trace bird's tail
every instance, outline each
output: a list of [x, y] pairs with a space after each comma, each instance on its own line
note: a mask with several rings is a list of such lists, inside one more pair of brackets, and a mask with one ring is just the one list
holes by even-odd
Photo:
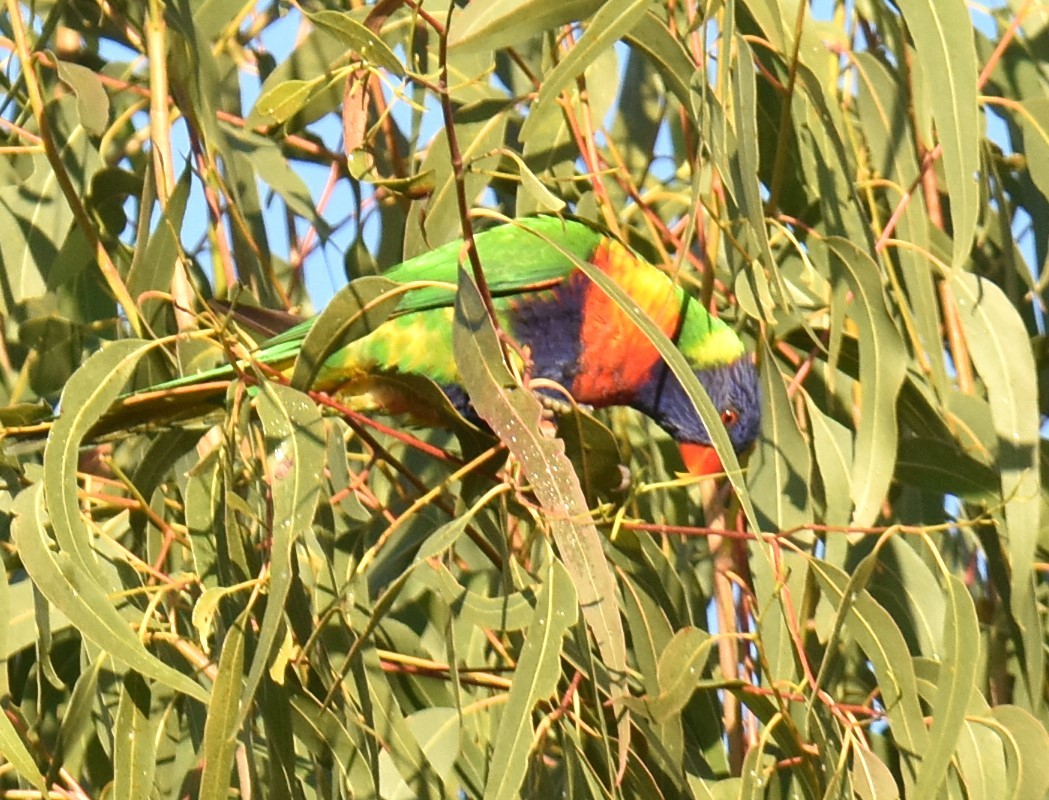
[[[127, 393], [116, 400], [88, 432], [87, 440], [101, 440], [112, 434], [129, 430], [181, 426], [198, 419], [206, 422], [210, 414], [223, 409], [230, 384], [246, 376], [248, 383], [266, 377], [266, 373], [283, 371], [292, 363], [304, 334], [303, 330], [293, 330], [301, 321], [291, 315], [259, 309], [234, 308], [219, 301], [210, 301], [211, 310], [218, 316], [231, 316], [240, 324], [274, 338], [266, 341], [260, 349], [245, 359]], [[46, 439], [58, 415], [68, 410], [60, 407], [57, 414], [44, 402], [33, 404], [23, 404], [0, 410], [0, 441], [8, 452], [39, 448]]]

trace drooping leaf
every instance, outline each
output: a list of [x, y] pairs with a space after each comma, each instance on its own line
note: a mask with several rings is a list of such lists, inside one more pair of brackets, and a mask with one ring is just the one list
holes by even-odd
[[906, 373], [906, 356], [900, 336], [887, 311], [876, 267], [867, 254], [850, 242], [832, 237], [829, 241], [832, 272], [848, 285], [853, 294], [851, 315], [859, 328], [861, 419], [856, 438], [852, 479], [853, 524], [864, 526], [873, 524], [892, 477], [898, 436], [898, 419], [895, 412], [896, 399]]
[[899, 5], [913, 38], [919, 61], [925, 74], [939, 76], [940, 90], [931, 94], [932, 111], [943, 152], [947, 190], [951, 198], [951, 218], [954, 229], [952, 263], [957, 268], [968, 258], [979, 214], [979, 188], [973, 178], [979, 166], [979, 113], [977, 103], [977, 80], [978, 68], [970, 19], [965, 4], [959, 0], [900, 0]]
[[84, 636], [122, 663], [146, 676], [154, 678], [195, 699], [206, 701], [207, 695], [201, 687], [187, 676], [167, 665], [146, 650], [124, 617], [115, 609], [108, 598], [92, 577], [85, 576], [83, 568], [66, 551], [54, 549], [46, 531], [42, 484], [37, 484], [19, 495], [11, 531], [25, 568], [48, 601], [61, 610]]
[[154, 785], [154, 774], [157, 763], [156, 744], [156, 729], [159, 721], [151, 716], [151, 694], [149, 688], [136, 673], [129, 673], [125, 678], [117, 711], [115, 729], [118, 733], [115, 739], [113, 796], [121, 800], [132, 800], [148, 795]]
[[[545, 438], [539, 430], [541, 410], [537, 399], [523, 390], [505, 365], [496, 333], [474, 282], [461, 266], [452, 341], [459, 371], [474, 408], [518, 458], [541, 504], [548, 510], [553, 537], [577, 593], [581, 607], [602, 658], [614, 681], [609, 688], [614, 698], [625, 694], [626, 644], [616, 598], [615, 580], [607, 563], [596, 527], [592, 524], [583, 494], [561, 442]], [[629, 740], [629, 716], [623, 713], [620, 724], [620, 758], [624, 759]]]
[[998, 436], [1002, 495], [1008, 532], [1007, 545], [1011, 568], [1012, 612], [1023, 633], [1028, 675], [1042, 675], [1045, 666], [1040, 630], [1041, 624], [1034, 600], [1033, 563], [1040, 512], [1039, 493], [1039, 421], [1034, 363], [1025, 329], [1015, 310], [997, 286], [971, 275], [956, 272], [951, 279], [959, 306], [959, 314], [973, 362], [985, 382], [995, 430]]

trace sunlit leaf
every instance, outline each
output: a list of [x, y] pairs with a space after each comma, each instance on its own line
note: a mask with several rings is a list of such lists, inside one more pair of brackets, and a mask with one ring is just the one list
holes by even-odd
[[952, 200], [950, 208], [954, 231], [952, 262], [957, 268], [968, 258], [979, 214], [979, 188], [973, 178], [979, 166], [979, 134], [980, 130], [976, 83], [978, 70], [971, 23], [966, 5], [960, 0], [901, 0], [899, 5], [913, 38], [919, 61], [926, 75], [937, 75], [940, 89], [931, 94], [932, 111], [943, 152], [947, 189]]
[[404, 68], [400, 61], [389, 47], [379, 36], [344, 12], [323, 10], [308, 14], [309, 19], [320, 28], [332, 34], [350, 47], [368, 63], [373, 63], [386, 69], [398, 76], [403, 76]]
[[512, 0], [495, 4], [470, 4], [454, 19], [449, 42], [450, 47], [471, 50], [497, 49], [512, 45], [564, 24], [586, 18], [602, 5], [598, 0], [571, 0], [563, 3], [551, 4], [542, 0]]

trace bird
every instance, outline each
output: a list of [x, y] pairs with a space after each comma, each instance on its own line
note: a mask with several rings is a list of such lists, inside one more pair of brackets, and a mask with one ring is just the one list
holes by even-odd
[[[499, 224], [475, 235], [475, 243], [499, 326], [527, 353], [530, 376], [543, 386], [558, 384], [576, 403], [595, 408], [629, 406], [648, 416], [677, 443], [687, 471], [701, 477], [724, 471], [706, 427], [680, 382], [655, 347], [621, 306], [602, 291], [572, 259], [587, 262], [615, 282], [678, 348], [715, 405], [737, 455], [749, 449], [760, 434], [761, 396], [757, 370], [740, 337], [727, 323], [711, 314], [667, 275], [600, 227], [576, 218], [537, 216]], [[332, 352], [317, 369], [309, 388], [326, 393], [355, 411], [412, 414], [417, 401], [394, 377], [422, 376], [435, 382], [458, 412], [479, 423], [460, 380], [452, 345], [456, 277], [463, 244], [462, 239], [435, 248], [387, 270], [382, 277], [407, 287], [392, 315], [371, 331]], [[220, 402], [231, 379], [247, 371], [243, 362], [180, 378], [122, 397], [102, 421], [106, 428], [120, 427], [114, 421], [155, 417], [151, 398], [167, 402], [168, 408], [184, 406], [178, 416], [184, 418], [201, 398]], [[291, 375], [295, 358], [316, 318], [310, 318], [260, 344], [248, 361]]]

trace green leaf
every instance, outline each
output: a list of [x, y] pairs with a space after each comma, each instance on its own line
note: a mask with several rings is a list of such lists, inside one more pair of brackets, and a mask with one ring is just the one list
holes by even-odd
[[[95, 707], [100, 691], [100, 678], [112, 670], [112, 660], [96, 649], [88, 648], [94, 657], [87, 663], [77, 679], [68, 698], [68, 702], [62, 710], [61, 722], [55, 750], [60, 762], [68, 767], [82, 763], [91, 742], [98, 734], [95, 724]], [[54, 760], [49, 770], [48, 781], [53, 781], [57, 768]], [[112, 733], [107, 731], [106, 740], [112, 745]]]
[[998, 800], [1002, 795], [1003, 789], [1009, 786], [1005, 754], [1005, 750], [1000, 739], [990, 729], [969, 717], [965, 722], [954, 760], [961, 774], [967, 795], [967, 800]]
[[917, 782], [913, 791], [915, 796], [932, 796], [942, 785], [963, 728], [970, 697], [978, 682], [978, 666], [981, 662], [981, 637], [974, 604], [965, 585], [955, 576], [948, 573], [945, 577], [949, 602], [949, 610], [945, 618], [942, 646], [942, 659], [939, 672], [937, 694], [933, 704], [933, 720], [929, 730], [929, 747], [919, 769]]
[[973, 501], [985, 501], [996, 495], [1000, 484], [995, 470], [971, 458], [953, 443], [926, 437], [908, 437], [900, 442], [896, 466], [896, 479], [906, 485], [924, 488], [936, 492], [949, 493]]
[[644, 690], [648, 694], [653, 696], [658, 695], [660, 688], [658, 669], [661, 655], [675, 634], [666, 615], [666, 611], [633, 580], [627, 578], [623, 580], [624, 592], [623, 612], [625, 616], [633, 645], [634, 654]]
[[980, 210], [980, 189], [973, 177], [978, 170], [981, 127], [977, 98], [977, 80], [978, 68], [970, 16], [964, 0], [899, 0], [898, 4], [913, 39], [924, 75], [938, 76], [937, 89], [931, 95], [932, 111], [943, 153], [947, 193], [951, 199], [950, 208], [953, 231], [953, 266], [959, 268], [969, 258]]
[[503, 153], [516, 163], [522, 184], [522, 189], [529, 194], [534, 202], [533, 206], [535, 213], [554, 213], [562, 211], [566, 206], [565, 202], [551, 193], [529, 167], [521, 157], [511, 150], [504, 148]]
[[300, 347], [289, 331], [290, 354], [295, 355], [295, 364], [291, 380], [291, 386], [304, 390], [309, 387], [326, 360], [338, 349], [374, 330], [390, 316], [403, 298], [403, 289], [395, 282], [379, 277], [369, 276], [355, 280], [338, 292], [319, 316], [311, 322]]
[[362, 796], [378, 797], [377, 778], [369, 769], [364, 754], [366, 749], [363, 733], [343, 715], [322, 704], [309, 693], [293, 695], [290, 705], [296, 738], [303, 742], [315, 754], [330, 754], [340, 776]]
[[849, 522], [851, 507], [851, 466], [853, 462], [853, 443], [848, 429], [818, 408], [808, 393], [804, 393], [816, 459], [816, 466], [819, 470], [823, 485], [825, 501], [824, 522], [831, 525], [845, 525]]
[[907, 355], [898, 331], [886, 308], [876, 265], [865, 252], [849, 241], [831, 236], [826, 240], [831, 256], [831, 270], [835, 280], [846, 282], [853, 294], [850, 315], [857, 325], [860, 357], [861, 419], [857, 433], [852, 474], [853, 525], [870, 527], [877, 518], [894, 472], [898, 435], [896, 400], [906, 372]]
[[70, 564], [79, 574], [79, 579], [96, 582], [97, 568], [90, 544], [90, 533], [81, 516], [77, 487], [77, 472], [80, 446], [93, 426], [112, 405], [122, 391], [141, 357], [154, 347], [155, 343], [136, 340], [124, 340], [112, 343], [93, 354], [69, 380], [63, 392], [60, 415], [53, 425], [44, 453], [44, 485], [47, 508], [58, 542]]
[[[435, 189], [425, 200], [413, 202], [406, 226], [403, 256], [410, 258], [461, 237], [461, 232], [455, 174], [451, 163], [447, 132], [442, 128], [430, 143], [419, 172], [432, 171]], [[498, 167], [499, 157], [496, 151], [503, 146], [512, 106], [504, 101], [482, 101], [461, 107], [456, 111], [453, 122], [461, 156], [467, 171], [463, 182], [467, 198], [479, 196], [492, 180], [487, 172]]]
[[258, 178], [279, 195], [288, 209], [309, 222], [323, 239], [331, 235], [331, 227], [315, 206], [306, 182], [293, 167], [278, 145], [268, 137], [253, 132], [233, 128], [229, 133], [229, 142], [232, 149], [243, 154], [255, 169]]
[[[454, 708], [435, 707], [422, 709], [407, 718], [407, 725], [418, 742], [431, 767], [433, 773], [440, 777], [446, 786], [452, 781], [454, 768], [460, 749], [461, 726], [459, 715]], [[383, 797], [392, 800], [417, 800], [419, 787], [413, 787], [397, 775], [395, 767], [385, 750], [380, 756], [381, 784], [384, 788]]]
[[145, 682], [137, 674], [131, 673], [126, 676], [121, 690], [114, 728], [115, 736], [113, 761], [114, 771], [113, 797], [117, 800], [138, 800], [149, 796], [154, 785], [154, 775], [157, 762], [156, 753], [156, 731], [159, 721], [151, 716], [151, 692]]
[[276, 646], [293, 578], [293, 552], [295, 543], [312, 525], [320, 498], [326, 453], [324, 424], [317, 406], [306, 396], [290, 387], [267, 382], [261, 385], [257, 400], [257, 411], [265, 435], [267, 455], [267, 473], [272, 500], [272, 518], [268, 588], [268, 596], [248, 676], [243, 685], [242, 712], [246, 714]]
[[[136, 248], [126, 280], [129, 293], [134, 299], [148, 291], [170, 292], [175, 271], [184, 267], [180, 261], [184, 256], [179, 238], [191, 187], [192, 169], [187, 163], [162, 211], [159, 221], [142, 246]], [[143, 301], [142, 305], [146, 310], [156, 305], [166, 312], [169, 307], [168, 303], [156, 303], [152, 301]], [[157, 328], [156, 318], [161, 316], [159, 310], [150, 321]]]
[[[775, 262], [772, 256], [765, 217], [764, 204], [761, 199], [759, 138], [757, 121], [758, 99], [752, 50], [744, 37], [738, 33], [733, 41], [723, 37], [722, 47], [731, 47], [734, 52], [729, 82], [735, 139], [735, 151], [730, 154], [729, 166], [737, 192], [736, 201], [749, 223], [750, 232], [756, 240], [759, 253], [758, 264], [770, 268]], [[752, 280], [765, 276], [751, 275]]]
[[534, 731], [531, 718], [536, 703], [554, 693], [561, 675], [560, 660], [563, 634], [576, 622], [578, 599], [572, 577], [559, 561], [551, 558], [545, 578], [539, 588], [533, 622], [525, 631], [525, 641], [518, 659], [505, 710], [495, 736], [488, 781], [485, 787], [484, 800], [514, 800], [519, 797], [529, 760]]
[[897, 625], [885, 609], [874, 601], [866, 590], [858, 587], [856, 577], [863, 572], [857, 569], [851, 580], [838, 567], [813, 559], [811, 563], [813, 571], [828, 599], [835, 608], [839, 620], [850, 632], [872, 663], [881, 687], [882, 697], [894, 735], [903, 747], [920, 755], [927, 749], [929, 737], [924, 725], [917, 688], [917, 682], [905, 640]]
[[[73, 215], [64, 197], [54, 170], [43, 155], [33, 158], [31, 175], [13, 185], [0, 187], [0, 254], [3, 260], [3, 272], [6, 289], [0, 296], [0, 307], [6, 315], [14, 313], [17, 305], [30, 298], [47, 294], [50, 274], [57, 261], [57, 256], [73, 222]], [[75, 122], [75, 97], [68, 96], [48, 104], [48, 122], [56, 127], [52, 132], [60, 148], [60, 156], [65, 166], [70, 169], [76, 190], [86, 195], [86, 179], [100, 164], [99, 155], [87, 139], [86, 130]]]
[[110, 105], [109, 98], [98, 75], [93, 71], [85, 66], [56, 58], [52, 55], [59, 78], [73, 90], [77, 100], [77, 112], [81, 123], [88, 132], [94, 135], [104, 134], [108, 121]]
[[[473, 407], [515, 455], [542, 506], [547, 510], [553, 537], [566, 569], [572, 578], [585, 617], [603, 661], [613, 677], [611, 689], [613, 698], [625, 695], [626, 644], [616, 598], [616, 582], [604, 554], [601, 539], [591, 519], [579, 482], [564, 452], [563, 442], [544, 438], [538, 427], [542, 409], [534, 396], [522, 389], [503, 361], [501, 346], [478, 290], [469, 274], [460, 267], [459, 290], [456, 300], [453, 345], [456, 363]], [[621, 755], [628, 744], [628, 715], [623, 714], [620, 721]]]
[[568, 413], [559, 414], [557, 420], [558, 434], [565, 443], [566, 453], [575, 467], [588, 503], [595, 506], [599, 499], [619, 490], [624, 482], [623, 463], [614, 434], [602, 423], [581, 409], [574, 406]]
[[1010, 797], [1016, 800], [1045, 796], [1049, 791], [1049, 735], [1043, 725], [1024, 709], [1009, 704], [993, 708], [985, 717], [977, 718], [976, 722], [989, 726], [1001, 739], [1006, 748], [1009, 779], [1006, 787], [1011, 790]]
[[1026, 100], [1017, 114], [1023, 130], [1023, 143], [1026, 156], [1026, 163], [1031, 179], [1045, 198], [1049, 201], [1049, 97], [1039, 97]]
[[668, 88], [686, 110], [692, 111], [690, 91], [690, 81], [696, 70], [690, 55], [679, 38], [670, 31], [665, 21], [656, 14], [653, 9], [649, 9], [626, 36], [626, 40], [633, 47], [644, 52], [655, 65]]
[[258, 98], [252, 111], [249, 121], [257, 125], [280, 125], [290, 120], [298, 114], [316, 97], [330, 88], [332, 81], [329, 75], [305, 80], [288, 80], [265, 89]]
[[587, 18], [602, 5], [600, 0], [568, 0], [554, 4], [541, 0], [504, 0], [498, 3], [476, 3], [467, 5], [453, 20], [449, 33], [449, 47], [469, 52], [496, 50], [514, 45], [566, 24]]
[[[883, 62], [870, 53], [857, 53], [857, 72], [860, 82], [857, 98], [857, 110], [869, 148], [873, 169], [895, 183], [887, 196], [890, 203], [902, 202], [901, 196], [921, 168], [907, 111], [910, 99], [898, 75], [894, 75]], [[907, 286], [909, 303], [901, 306], [901, 314], [907, 314], [910, 307], [911, 324], [916, 333], [911, 342], [912, 350], [923, 353], [938, 392], [945, 393], [948, 379], [942, 355], [941, 314], [934, 287], [932, 266], [926, 254], [930, 247], [929, 222], [925, 214], [924, 187], [914, 188], [914, 202], [908, 202], [898, 220], [894, 237], [914, 245], [895, 251]]]
[[811, 522], [810, 499], [810, 457], [809, 448], [795, 419], [784, 381], [770, 350], [766, 347], [766, 367], [762, 371], [762, 425], [765, 432], [749, 464], [746, 484], [754, 499], [762, 531], [781, 531]]
[[233, 626], [226, 630], [204, 727], [202, 750], [204, 764], [200, 785], [200, 800], [226, 800], [231, 786], [231, 774], [235, 752], [239, 745], [237, 737], [241, 716], [240, 701], [243, 691], [243, 672], [245, 656], [244, 626], [247, 620], [243, 614]]
[[0, 714], [0, 755], [24, 778], [34, 785], [42, 794], [46, 795], [46, 782], [44, 777], [38, 769], [34, 759], [21, 735], [8, 716], [11, 712]]
[[609, 0], [600, 6], [583, 33], [558, 65], [545, 75], [539, 93], [521, 129], [520, 138], [526, 141], [547, 114], [561, 114], [557, 101], [560, 95], [601, 53], [632, 31], [650, 5], [649, 0]]
[[522, 629], [530, 622], [535, 604], [535, 590], [530, 588], [500, 596], [486, 597], [463, 586], [447, 568], [442, 565], [435, 566], [431, 564], [428, 569], [417, 569], [417, 575], [421, 583], [440, 595], [447, 604], [463, 621], [481, 628], [488, 628], [510, 631]]
[[659, 656], [657, 675], [660, 694], [649, 705], [654, 718], [660, 721], [666, 721], [672, 716], [680, 713], [697, 689], [711, 655], [711, 649], [716, 641], [705, 631], [691, 626], [677, 631]]
[[851, 772], [852, 790], [860, 800], [896, 800], [901, 797], [891, 770], [886, 765], [876, 754], [861, 746], [853, 748], [853, 764]]
[[[960, 318], [973, 363], [984, 382], [999, 443], [998, 460], [1007, 527], [1006, 539], [1011, 569], [1011, 610], [1023, 633], [1028, 681], [1039, 683], [1045, 664], [1041, 632], [1042, 624], [1034, 596], [1033, 569], [1040, 517], [1039, 418], [1034, 360], [1026, 330], [1016, 310], [997, 285], [972, 275], [954, 272], [950, 280], [957, 300]], [[1031, 690], [1034, 697], [1042, 694]]]
[[64, 551], [55, 549], [46, 532], [42, 484], [36, 484], [19, 495], [14, 508], [15, 518], [11, 528], [13, 538], [23, 565], [47, 600], [61, 610], [84, 636], [117, 660], [144, 675], [156, 679], [178, 691], [203, 702], [207, 702], [207, 694], [196, 682], [162, 662], [147, 651], [126, 620], [113, 606], [111, 601], [91, 576]]
[[[388, 796], [403, 781], [414, 790], [416, 797], [425, 795], [425, 787], [431, 786], [438, 780], [416, 737], [411, 731], [400, 702], [382, 668], [378, 652], [368, 643], [360, 648], [360, 659], [355, 668], [355, 691], [365, 708], [365, 720], [371, 728], [368, 734], [379, 742], [396, 767], [394, 771], [380, 773], [380, 797]], [[363, 613], [355, 613], [351, 619], [360, 631], [380, 623], [382, 618], [367, 619]]]
[[386, 43], [376, 34], [353, 18], [349, 13], [332, 10], [324, 10], [306, 14], [308, 18], [317, 26], [333, 35], [359, 55], [367, 63], [385, 68], [399, 77], [403, 77], [405, 73], [403, 65]]

